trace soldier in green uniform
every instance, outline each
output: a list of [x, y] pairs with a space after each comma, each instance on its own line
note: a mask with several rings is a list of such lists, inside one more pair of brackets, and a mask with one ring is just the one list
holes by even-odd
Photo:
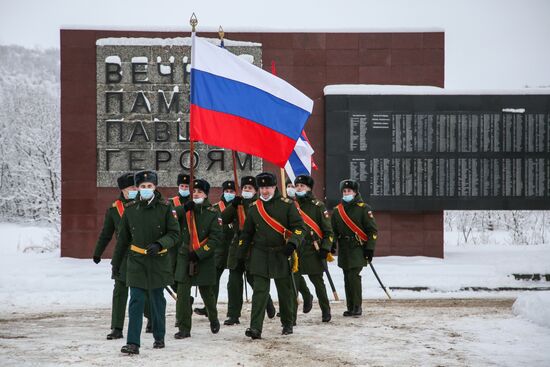
[[[239, 236], [249, 209], [257, 198], [257, 189], [255, 176], [245, 176], [241, 178], [241, 196], [236, 196], [222, 213], [222, 218], [224, 226], [233, 226], [234, 236], [229, 246], [227, 262], [227, 267], [230, 272], [227, 286], [228, 294], [228, 303], [227, 320], [225, 320], [224, 325], [233, 325], [240, 324], [239, 317], [240, 319], [243, 302], [243, 290], [245, 285], [243, 279], [244, 277], [252, 288], [254, 278], [245, 274], [248, 264], [248, 254], [246, 254], [244, 259], [238, 257], [238, 248]], [[268, 295], [268, 302], [266, 308], [267, 314], [269, 318], [273, 318], [276, 311], [274, 307], [272, 299]]]
[[281, 321], [283, 326], [282, 335], [293, 334], [293, 314], [291, 268], [289, 258], [303, 239], [305, 232], [304, 224], [295, 206], [290, 199], [282, 197], [276, 188], [277, 182], [275, 175], [265, 172], [255, 177], [260, 190], [260, 199], [253, 204], [249, 210], [240, 239], [240, 254], [246, 254], [250, 248], [250, 258], [249, 273], [254, 278], [250, 329], [246, 330], [245, 335], [254, 339], [261, 338], [263, 322], [268, 299], [270, 284], [270, 279], [274, 279], [279, 297]]
[[[298, 293], [302, 295], [303, 302], [302, 311], [304, 313], [308, 313], [311, 311], [313, 304], [313, 297], [310, 291], [304, 278], [301, 274], [301, 272], [293, 273], [294, 279]], [[287, 194], [292, 200], [296, 200], [297, 191], [295, 186], [288, 176], [285, 181]], [[294, 306], [297, 311], [298, 302], [297, 298]], [[295, 314], [294, 325], [296, 322], [296, 311]]]
[[356, 181], [349, 179], [340, 182], [340, 190], [342, 194], [342, 202], [333, 210], [332, 222], [335, 238], [338, 244], [338, 266], [344, 271], [344, 276], [347, 310], [342, 314], [346, 316], [360, 316], [362, 312], [362, 289], [360, 271], [372, 260], [377, 238], [377, 227], [372, 210], [362, 199], [359, 189], [359, 185]]
[[[218, 333], [220, 326], [216, 306], [214, 290], [216, 282], [216, 267], [214, 254], [217, 246], [221, 246], [223, 239], [221, 221], [218, 210], [212, 207], [207, 197], [210, 187], [208, 182], [201, 179], [194, 180], [193, 199], [184, 205], [185, 215], [180, 220], [183, 242], [178, 243], [178, 253], [175, 278], [177, 283], [178, 293], [178, 299], [176, 305], [176, 318], [179, 330], [175, 335], [176, 340], [190, 337], [192, 313], [190, 299], [190, 290], [192, 285], [198, 286], [202, 298], [206, 308], [212, 333]], [[191, 270], [196, 264], [196, 269], [191, 276]]]
[[[117, 178], [117, 182], [120, 193], [119, 197], [107, 210], [105, 215], [103, 227], [96, 244], [93, 256], [93, 261], [97, 264], [101, 261], [101, 257], [112, 238], [118, 231], [120, 220], [128, 203], [132, 202], [135, 198], [137, 194], [137, 189], [134, 184], [134, 178], [132, 173], [127, 173]], [[118, 339], [123, 337], [122, 329], [123, 330], [128, 291], [125, 280], [126, 274], [126, 267], [124, 263], [120, 271], [120, 276], [115, 277], [112, 299], [111, 326], [111, 331], [107, 336], [107, 340]]]
[[155, 171], [140, 171], [135, 174], [134, 179], [139, 191], [136, 201], [127, 207], [121, 219], [117, 243], [112, 261], [112, 274], [117, 277], [125, 260], [127, 264], [126, 283], [130, 287], [129, 322], [127, 340], [127, 345], [122, 347], [121, 352], [129, 354], [139, 354], [142, 317], [144, 311], [145, 295], [149, 294], [149, 299], [154, 341], [153, 348], [164, 348], [166, 301], [163, 294], [163, 287], [173, 283], [173, 277], [168, 250], [180, 241], [180, 231], [176, 214], [171, 204], [163, 199], [160, 193], [156, 189], [158, 178]]
[[[215, 254], [216, 274], [217, 278], [214, 290], [215, 299], [217, 304], [219, 291], [220, 279], [227, 266], [228, 250], [230, 244], [235, 234], [236, 227], [233, 226], [233, 222], [228, 224], [223, 224], [223, 241], [215, 249]], [[236, 197], [235, 182], [231, 180], [222, 182], [222, 188], [223, 192], [220, 201], [214, 204], [213, 207], [219, 211], [220, 218], [224, 211]], [[194, 311], [197, 314], [207, 316], [207, 311], [205, 306], [202, 308], [195, 308]]]
[[322, 321], [328, 323], [331, 319], [330, 307], [325, 285], [323, 279], [323, 272], [326, 265], [326, 259], [331, 249], [333, 240], [333, 235], [331, 223], [328, 213], [323, 202], [315, 198], [312, 190], [314, 183], [313, 177], [307, 175], [298, 175], [294, 182], [296, 189], [296, 202], [299, 208], [300, 213], [305, 223], [307, 231], [304, 241], [298, 246], [299, 270], [300, 277], [303, 280], [302, 274], [307, 274], [311, 282], [313, 283], [322, 313]]

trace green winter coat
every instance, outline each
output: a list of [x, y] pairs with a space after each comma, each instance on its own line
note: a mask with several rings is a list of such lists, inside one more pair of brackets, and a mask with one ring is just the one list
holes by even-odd
[[286, 242], [283, 236], [271, 228], [262, 218], [259, 213], [257, 205], [257, 200], [249, 209], [240, 240], [239, 256], [242, 258], [250, 248], [250, 254], [249, 273], [253, 275], [258, 275], [263, 277], [277, 279], [289, 276], [290, 272], [288, 259], [283, 252], [286, 246], [287, 242], [292, 243], [297, 247], [303, 240], [305, 233], [305, 227], [296, 207], [291, 199], [283, 198], [276, 189], [273, 199], [263, 203], [268, 214], [293, 233]]
[[[234, 236], [231, 241], [229, 245], [227, 263], [227, 268], [232, 270], [236, 269], [239, 263], [238, 255], [240, 230], [239, 229], [238, 216], [237, 209], [230, 204], [222, 214], [222, 220], [224, 225], [232, 225], [234, 230]], [[251, 199], [244, 199], [243, 197], [242, 203], [244, 210], [246, 216], [248, 216], [248, 212], [253, 203], [256, 201], [257, 197], [255, 194]]]
[[137, 199], [127, 207], [121, 220], [119, 228], [119, 234], [112, 262], [113, 266], [120, 269], [127, 253], [127, 267], [126, 282], [127, 286], [145, 289], [153, 289], [162, 288], [167, 285], [173, 284], [173, 275], [171, 269], [171, 263], [167, 252], [154, 256], [146, 255], [130, 250], [130, 246], [134, 245], [145, 250], [149, 244], [157, 242], [165, 249], [169, 250], [180, 241], [180, 232], [175, 212], [169, 202], [164, 200], [159, 192], [155, 190], [155, 197], [150, 201]]
[[[99, 235], [95, 248], [93, 256], [96, 257], [101, 257], [115, 233], [115, 241], [118, 236], [119, 225], [121, 218], [117, 208], [116, 200], [106, 211], [102, 230]], [[124, 282], [126, 277], [126, 262], [123, 261], [119, 271], [119, 275], [115, 279]], [[121, 194], [117, 200], [121, 200], [125, 208], [128, 204], [133, 202], [133, 200], [128, 200]]]
[[299, 273], [311, 275], [322, 274], [324, 270], [323, 263], [314, 245], [315, 240], [319, 247], [330, 251], [333, 240], [333, 233], [330, 219], [324, 203], [316, 199], [310, 190], [304, 197], [296, 199], [299, 205], [301, 210], [317, 223], [324, 235], [320, 239], [311, 228], [304, 222], [306, 230], [307, 228], [305, 239], [298, 247], [299, 263]]
[[[215, 252], [215, 260], [216, 268], [221, 269], [227, 268], [228, 254], [230, 245], [233, 239], [238, 228], [238, 222], [235, 228], [235, 223], [223, 223], [222, 229], [223, 237], [220, 245], [216, 247]], [[231, 203], [225, 200], [222, 195], [222, 199], [213, 205], [213, 206], [218, 212], [220, 219], [223, 215], [223, 212], [220, 206], [220, 202], [223, 202], [225, 206], [225, 212], [231, 205]]]
[[370, 249], [375, 250], [377, 235], [377, 227], [371, 207], [364, 203], [359, 193], [355, 197], [350, 203], [342, 202], [347, 214], [353, 222], [361, 228], [368, 235], [368, 240], [364, 245], [355, 237], [355, 233], [347, 226], [339, 214], [338, 210], [334, 209], [332, 217], [332, 225], [335, 237], [338, 242], [338, 266], [345, 270], [366, 266], [368, 261], [364, 258], [362, 245]]
[[[195, 215], [195, 223], [198, 233], [199, 241], [203, 241], [208, 236], [208, 241], [195, 252], [199, 258], [198, 269], [198, 273], [191, 278], [192, 285], [203, 286], [215, 285], [217, 280], [215, 258], [215, 253], [216, 247], [221, 246], [223, 236], [222, 231], [221, 221], [218, 210], [212, 207], [207, 198], [204, 203], [199, 205], [197, 204], [193, 210]], [[190, 234], [185, 215], [179, 220], [183, 241], [178, 244], [177, 259], [175, 277], [176, 281], [180, 282], [184, 282], [189, 269], [189, 261], [188, 256], [189, 252]]]

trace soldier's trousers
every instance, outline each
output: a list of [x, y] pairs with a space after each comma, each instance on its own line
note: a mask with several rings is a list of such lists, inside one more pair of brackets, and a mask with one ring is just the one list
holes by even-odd
[[163, 288], [159, 288], [148, 290], [140, 288], [132, 287], [130, 289], [129, 318], [127, 341], [128, 344], [134, 344], [140, 346], [140, 338], [142, 327], [143, 317], [146, 300], [146, 293], [149, 297], [149, 302], [154, 340], [164, 340], [165, 334], [166, 301], [163, 292]]
[[[254, 275], [251, 317], [250, 327], [261, 332], [265, 316], [265, 312], [269, 297], [270, 282], [270, 278], [266, 278], [258, 275]], [[290, 275], [285, 277], [276, 279], [275, 280], [279, 300], [280, 314], [281, 322], [283, 326], [293, 326], [293, 304], [292, 299], [294, 296], [292, 290], [292, 282]]]
[[[323, 313], [330, 312], [330, 306], [325, 284], [323, 278], [323, 274], [312, 274], [308, 276], [310, 280], [313, 284], [315, 289], [315, 293], [318, 299], [319, 305]], [[299, 274], [299, 276], [303, 281], [305, 283], [304, 275]], [[295, 318], [297, 313], [297, 303], [294, 310]], [[294, 273], [296, 279], [296, 273]], [[302, 292], [302, 297], [304, 297], [303, 294]]]
[[[240, 261], [235, 269], [230, 269], [229, 277], [227, 286], [228, 294], [228, 304], [227, 317], [238, 318], [241, 316], [241, 312], [243, 303], [243, 295], [244, 285], [243, 276], [246, 270], [245, 265], [243, 261]], [[246, 279], [252, 288], [253, 286], [253, 276], [247, 276]]]
[[[177, 326], [180, 331], [191, 331], [192, 323], [192, 309], [190, 300], [191, 286], [191, 281], [187, 276], [185, 282], [177, 282], [178, 294], [176, 305], [176, 318]], [[219, 318], [218, 317], [214, 288], [216, 286], [199, 286], [199, 290], [207, 311], [208, 318], [211, 323]]]
[[214, 294], [216, 303], [217, 303], [219, 292], [220, 283], [220, 279], [225, 269], [226, 268], [216, 268], [216, 276], [217, 276], [216, 280], [216, 284], [214, 287]]
[[302, 296], [303, 301], [307, 298], [311, 297], [311, 293], [303, 276], [303, 275], [298, 272], [294, 273], [293, 274], [295, 282], [298, 291]]
[[[128, 297], [128, 288], [124, 282], [116, 279], [115, 280], [112, 298], [111, 329], [118, 329], [123, 330], [127, 303]], [[148, 320], [150, 316], [149, 298], [146, 292], [146, 297], [144, 311], [144, 315]]]
[[362, 294], [361, 275], [362, 267], [357, 267], [359, 268], [354, 268], [343, 270], [344, 274], [345, 291], [347, 308], [350, 312], [355, 306], [360, 307], [362, 303]]

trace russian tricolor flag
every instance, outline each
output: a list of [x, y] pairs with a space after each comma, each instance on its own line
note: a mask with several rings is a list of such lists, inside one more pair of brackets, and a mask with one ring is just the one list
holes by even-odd
[[192, 50], [190, 136], [192, 140], [251, 154], [267, 160], [281, 167], [285, 166], [302, 132], [313, 107], [313, 101], [287, 82], [235, 55], [226, 50], [193, 35]]
[[294, 182], [295, 178], [300, 175], [311, 175], [312, 167], [313, 163], [312, 158], [314, 152], [304, 132], [299, 138], [292, 153], [291, 154], [285, 166], [285, 170], [291, 181]]

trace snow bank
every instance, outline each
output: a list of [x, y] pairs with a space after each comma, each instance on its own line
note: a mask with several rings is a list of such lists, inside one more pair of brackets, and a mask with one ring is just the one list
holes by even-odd
[[521, 316], [541, 326], [550, 327], [550, 292], [538, 292], [536, 293], [522, 294], [517, 298], [512, 307], [513, 313], [516, 315]]
[[[132, 37], [111, 37], [109, 38], [101, 38], [96, 41], [96, 46], [161, 46], [165, 47], [170, 46], [191, 46], [191, 37], [158, 38]], [[263, 45], [260, 43], [245, 41], [238, 41], [224, 38], [224, 45], [227, 47], [235, 46], [248, 47], [259, 47]], [[216, 45], [220, 44], [220, 38], [208, 38], [202, 37], [200, 38]]]

